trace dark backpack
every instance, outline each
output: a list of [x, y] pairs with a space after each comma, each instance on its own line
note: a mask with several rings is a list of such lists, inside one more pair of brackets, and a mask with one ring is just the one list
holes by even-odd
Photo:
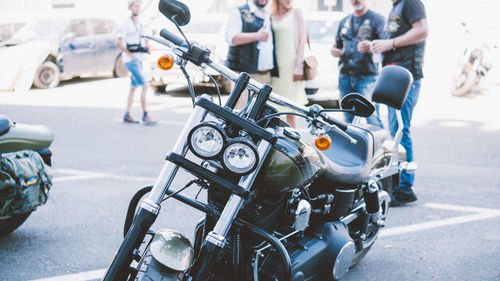
[[48, 197], [48, 193], [52, 185], [52, 176], [50, 172], [50, 167], [44, 163], [42, 158], [36, 151], [29, 150], [20, 151], [0, 154], [0, 216], [12, 215], [17, 214], [32, 212], [38, 207], [46, 203]]

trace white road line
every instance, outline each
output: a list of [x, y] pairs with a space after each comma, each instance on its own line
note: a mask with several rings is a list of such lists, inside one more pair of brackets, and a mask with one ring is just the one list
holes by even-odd
[[105, 269], [98, 269], [100, 270], [96, 270], [84, 272], [73, 274], [56, 276], [42, 279], [31, 280], [34, 281], [84, 281], [97, 279], [101, 279], [104, 275]]
[[118, 175], [102, 173], [72, 169], [56, 169], [53, 171], [57, 174], [69, 174], [69, 176], [54, 176], [54, 182], [61, 182], [75, 180], [85, 180], [97, 178], [108, 178], [122, 180], [142, 182], [153, 182], [157, 179], [153, 177], [127, 176], [128, 175]]

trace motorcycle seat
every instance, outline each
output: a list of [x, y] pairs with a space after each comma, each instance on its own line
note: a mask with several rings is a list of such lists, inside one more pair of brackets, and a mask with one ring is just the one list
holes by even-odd
[[389, 132], [382, 128], [366, 123], [364, 124], [357, 125], [357, 126], [366, 130], [372, 135], [373, 139], [373, 151], [375, 154], [375, 151], [381, 147], [386, 140], [390, 139], [390, 137], [388, 133]]
[[12, 125], [11, 121], [9, 120], [7, 116], [3, 115], [0, 114], [0, 136], [6, 134], [9, 130]]
[[358, 142], [352, 145], [349, 140], [342, 136], [337, 132], [332, 130], [327, 133], [332, 141], [331, 147], [322, 153], [326, 159], [326, 166], [324, 176], [327, 180], [332, 182], [351, 185], [365, 182], [369, 175], [374, 152], [374, 135], [379, 135], [378, 131], [372, 132], [363, 128], [351, 124], [346, 132]]

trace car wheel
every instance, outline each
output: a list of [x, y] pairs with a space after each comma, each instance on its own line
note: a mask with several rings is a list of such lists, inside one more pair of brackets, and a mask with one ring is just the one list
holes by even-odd
[[34, 78], [33, 83], [36, 88], [41, 88], [43, 89], [48, 88], [52, 88], [56, 87], [59, 83], [60, 79], [60, 75], [59, 70], [56, 64], [50, 61], [46, 61], [39, 66], [37, 70]]
[[122, 56], [121, 54], [116, 58], [113, 72], [113, 76], [116, 77], [124, 77], [128, 75], [128, 71], [124, 64], [122, 60]]
[[158, 85], [156, 86], [151, 86], [152, 90], [156, 93], [156, 92], [160, 92], [161, 93], [166, 91], [166, 85]]

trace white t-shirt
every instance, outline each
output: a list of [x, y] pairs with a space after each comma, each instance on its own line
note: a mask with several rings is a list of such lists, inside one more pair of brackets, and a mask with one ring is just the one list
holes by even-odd
[[[123, 38], [124, 44], [126, 48], [126, 44], [140, 44], [142, 41], [141, 37], [142, 31], [142, 25], [137, 21], [135, 21], [130, 17], [119, 26], [117, 34], [117, 38]], [[122, 60], [124, 64], [133, 60], [126, 52], [122, 52]], [[134, 55], [137, 59], [142, 60], [143, 53], [139, 52], [135, 52]]]
[[[253, 1], [248, 1], [250, 12], [254, 13], [258, 18], [264, 19], [264, 23], [263, 27], [266, 29], [269, 34], [268, 41], [259, 41], [257, 45], [259, 50], [258, 67], [258, 71], [265, 71], [273, 69], [273, 41], [271, 29], [271, 15], [270, 11], [265, 8], [263, 14], [256, 6]], [[226, 27], [225, 38], [226, 42], [231, 46], [235, 46], [232, 43], [233, 38], [239, 33], [241, 33], [242, 27], [242, 22], [240, 12], [238, 8], [234, 8], [230, 13]]]

